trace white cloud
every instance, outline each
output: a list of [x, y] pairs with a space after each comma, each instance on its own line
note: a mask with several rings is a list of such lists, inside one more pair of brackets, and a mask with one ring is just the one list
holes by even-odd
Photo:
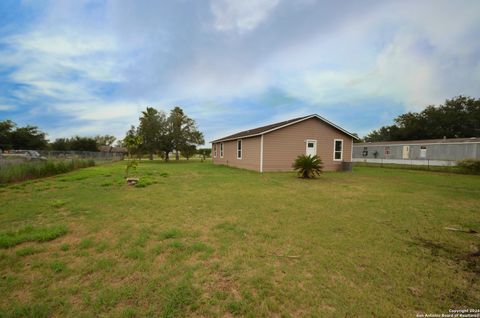
[[271, 12], [278, 4], [280, 0], [244, 0], [240, 1], [234, 0], [213, 0], [211, 3], [211, 9], [215, 18], [214, 23], [215, 28], [220, 31], [226, 31], [235, 30], [240, 33], [251, 31], [255, 29], [260, 24], [266, 20]]
[[16, 107], [12, 105], [8, 105], [0, 104], [0, 111], [8, 111], [16, 109]]
[[[359, 17], [328, 34], [321, 34], [301, 45], [277, 52], [268, 67], [274, 71], [275, 85], [283, 89], [289, 94], [300, 99], [320, 106], [335, 103], [350, 102], [362, 99], [381, 97], [405, 105], [406, 110], [420, 110], [427, 105], [441, 103], [447, 98], [460, 94], [478, 96], [478, 83], [480, 64], [480, 42], [471, 40], [475, 29], [480, 29], [479, 11], [467, 6], [461, 6], [447, 2], [438, 2], [433, 11], [431, 4], [397, 3], [377, 8], [370, 13]], [[449, 19], [452, 14], [463, 19]], [[394, 17], [388, 12], [395, 12]]]
[[[355, 1], [339, 4], [334, 2], [261, 0], [220, 0], [207, 3], [197, 2], [125, 2], [111, 1], [88, 8], [81, 2], [58, 2], [45, 10], [45, 14], [28, 28], [0, 40], [6, 49], [0, 50], [0, 69], [8, 69], [10, 74], [1, 76], [18, 85], [10, 93], [24, 104], [42, 103], [43, 107], [64, 116], [76, 116], [82, 123], [70, 129], [105, 131], [116, 125], [125, 125], [124, 130], [137, 119], [139, 110], [146, 106], [171, 107], [170, 101], [189, 100], [184, 109], [202, 121], [234, 114], [244, 117], [259, 113], [260, 106], [237, 108], [236, 99], [253, 99], [272, 89], [280, 91], [313, 107], [281, 112], [294, 117], [333, 104], [340, 105], [379, 97], [414, 110], [459, 94], [478, 96], [480, 76], [480, 45], [475, 36], [480, 28], [480, 3], [474, 2], [424, 1], [381, 2], [366, 4]], [[276, 116], [274, 109], [262, 112], [266, 122], [285, 119]], [[209, 101], [215, 101], [215, 107], [204, 107]], [[0, 104], [11, 105], [10, 100]]]
[[124, 101], [118, 102], [97, 99], [78, 102], [55, 104], [50, 107], [56, 111], [61, 111], [79, 120], [96, 121], [101, 121], [121, 119], [131, 119], [138, 115], [140, 110], [143, 105], [149, 105], [144, 103], [141, 104], [132, 102], [130, 103]]

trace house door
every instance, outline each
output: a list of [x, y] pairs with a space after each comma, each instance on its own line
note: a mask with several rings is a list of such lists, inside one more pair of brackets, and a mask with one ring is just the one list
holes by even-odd
[[409, 159], [409, 157], [410, 147], [408, 146], [403, 146], [402, 157], [404, 159]]
[[313, 156], [317, 154], [316, 147], [317, 141], [315, 140], [307, 140], [306, 143], [306, 155], [309, 156]]

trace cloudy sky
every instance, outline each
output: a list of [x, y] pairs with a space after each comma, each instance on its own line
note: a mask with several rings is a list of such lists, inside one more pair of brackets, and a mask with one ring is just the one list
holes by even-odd
[[178, 105], [196, 120], [207, 141], [240, 130], [312, 113], [320, 114], [350, 131], [363, 135], [382, 125], [390, 124], [395, 116], [409, 110], [416, 111], [459, 94], [480, 97], [480, 1], [417, 1], [214, 0], [208, 1], [185, 0], [159, 1], [155, 0], [51, 1], [32, 0], [24, 1], [1, 0], [0, 5], [0, 119], [11, 119], [20, 124], [37, 124], [53, 138], [79, 135], [112, 134], [121, 138], [132, 123], [136, 124], [141, 110], [149, 105], [166, 111]]

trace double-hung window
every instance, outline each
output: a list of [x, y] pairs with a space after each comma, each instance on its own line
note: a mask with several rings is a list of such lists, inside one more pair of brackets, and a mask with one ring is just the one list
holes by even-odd
[[237, 159], [242, 159], [242, 140], [240, 139], [238, 140], [237, 141]]
[[343, 158], [343, 139], [334, 139], [334, 155], [333, 160], [336, 161], [341, 161]]
[[214, 158], [218, 157], [217, 156], [217, 150], [218, 144], [214, 144]]
[[224, 156], [224, 143], [222, 143], [224, 142], [220, 143], [220, 158], [223, 158]]

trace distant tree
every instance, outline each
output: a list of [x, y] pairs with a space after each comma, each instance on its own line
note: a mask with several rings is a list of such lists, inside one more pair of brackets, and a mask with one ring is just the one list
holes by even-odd
[[409, 112], [401, 115], [394, 119], [394, 125], [385, 126], [373, 131], [365, 137], [365, 141], [386, 141], [426, 139], [468, 137], [475, 137], [480, 136], [480, 99], [462, 96], [458, 96], [451, 99], [447, 99], [443, 105], [435, 106], [431, 105], [426, 107], [422, 112]]
[[71, 144], [70, 140], [66, 138], [56, 138], [55, 141], [50, 144], [50, 148], [53, 150], [58, 151], [66, 151], [70, 150]]
[[10, 120], [3, 120], [5, 121], [0, 121], [0, 149], [3, 150], [11, 149], [13, 147], [12, 142], [12, 134], [16, 126], [14, 122]]
[[90, 137], [84, 137], [76, 136], [70, 139], [70, 150], [79, 151], [90, 151], [95, 152], [93, 151], [98, 151], [98, 148], [97, 143], [95, 139]]
[[12, 131], [11, 136], [11, 141], [13, 149], [46, 149], [48, 146], [48, 141], [44, 132], [40, 131], [38, 127], [29, 125], [23, 127], [19, 127]]
[[195, 121], [184, 114], [183, 110], [179, 107], [175, 107], [170, 113], [169, 120], [171, 124], [171, 136], [176, 156], [176, 160], [179, 160], [179, 153], [181, 149], [187, 147], [191, 145], [198, 145], [204, 143], [203, 134], [197, 129]]
[[181, 155], [187, 159], [188, 160], [192, 157], [197, 153], [197, 150], [195, 145], [187, 145], [181, 149]]
[[357, 137], [357, 139], [353, 139], [354, 144], [355, 143], [360, 143], [364, 141], [359, 137], [357, 133], [352, 133], [353, 136]]
[[161, 136], [159, 147], [159, 151], [162, 153], [162, 157], [166, 160], [164, 161], [169, 161], [169, 156], [174, 150], [175, 149], [172, 137], [172, 125], [169, 119], [167, 119], [166, 125], [166, 129]]
[[175, 151], [177, 160], [179, 159], [179, 155], [182, 151], [188, 154], [198, 145], [204, 143], [203, 134], [197, 128], [194, 120], [185, 115], [182, 109], [178, 107], [173, 108], [168, 117], [163, 111], [159, 111], [151, 107], [147, 107], [141, 114], [139, 119], [140, 123], [137, 129], [132, 125], [122, 143], [128, 148], [130, 153], [134, 151], [142, 152], [147, 151], [151, 160], [154, 154], [158, 154], [167, 161], [169, 160], [169, 154]]
[[139, 154], [141, 153], [141, 149], [142, 139], [134, 125], [131, 125], [130, 129], [127, 132], [122, 144], [128, 149], [129, 156], [131, 156], [134, 154]]
[[123, 140], [121, 138], [120, 140], [116, 140], [115, 145], [114, 143], [114, 147], [126, 147], [126, 145], [125, 145]]
[[98, 147], [105, 146], [112, 146], [116, 139], [116, 137], [109, 135], [98, 135], [93, 138], [96, 140], [97, 144]]
[[199, 148], [197, 152], [202, 156], [202, 160], [204, 160], [207, 158], [205, 157], [210, 157], [211, 155], [211, 153], [212, 149], [210, 148]]
[[154, 108], [150, 107], [147, 107], [146, 111], [142, 111], [142, 115], [139, 119], [140, 123], [138, 131], [139, 136], [141, 136], [143, 149], [149, 153], [150, 160], [153, 160], [153, 155], [160, 149], [160, 145], [162, 141], [162, 137], [167, 127], [167, 123], [166, 115], [162, 112], [160, 112]]

